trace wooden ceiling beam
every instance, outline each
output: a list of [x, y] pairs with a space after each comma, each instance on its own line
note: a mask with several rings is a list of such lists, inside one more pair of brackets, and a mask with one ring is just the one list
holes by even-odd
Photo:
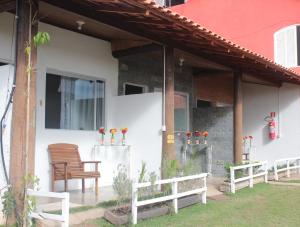
[[8, 11], [14, 10], [16, 6], [16, 4], [15, 0], [2, 0], [0, 3], [0, 13]]

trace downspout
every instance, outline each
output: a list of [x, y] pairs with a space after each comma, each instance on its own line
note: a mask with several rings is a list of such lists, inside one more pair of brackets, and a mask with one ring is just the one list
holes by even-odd
[[7, 114], [9, 109], [13, 102], [13, 98], [16, 86], [16, 76], [17, 56], [18, 45], [17, 41], [18, 37], [18, 32], [15, 31], [17, 26], [19, 14], [18, 5], [18, 1], [16, 1], [16, 13], [14, 23], [14, 30], [13, 28], [15, 47], [14, 66], [14, 72], [12, 88], [9, 97], [8, 102], [5, 107], [5, 109], [0, 121], [0, 140], [1, 156], [2, 164], [6, 181], [8, 185], [9, 183], [9, 178], [7, 169], [5, 161], [3, 146], [3, 122]]
[[165, 46], [163, 46], [163, 113], [161, 114], [163, 114], [162, 118], [163, 116], [162, 123], [162, 132], [165, 132], [166, 130], [166, 105], [165, 107], [166, 99], [166, 74], [165, 70], [166, 72], [165, 61], [166, 63], [165, 54]]

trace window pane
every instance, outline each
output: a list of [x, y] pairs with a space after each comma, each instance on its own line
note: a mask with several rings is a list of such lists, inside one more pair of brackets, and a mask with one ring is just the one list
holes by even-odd
[[297, 65], [296, 60], [297, 62], [296, 53], [296, 27], [292, 27], [292, 28], [287, 30], [286, 33], [286, 43], [287, 47], [286, 60], [287, 58], [286, 66], [290, 67], [295, 66]]
[[175, 94], [174, 97], [174, 103], [175, 107], [174, 113], [174, 117], [175, 123], [174, 121], [175, 127], [175, 131], [187, 131], [188, 127], [188, 96], [187, 96], [183, 94]]
[[104, 82], [102, 81], [97, 80], [96, 83], [96, 126], [97, 128], [104, 127], [104, 122], [105, 110], [104, 112], [105, 106], [105, 89]]
[[275, 62], [280, 63], [278, 64], [286, 65], [285, 58], [285, 33], [283, 32], [277, 32], [275, 38], [275, 54], [276, 52], [275, 58]]
[[46, 128], [61, 129], [84, 130], [95, 130], [95, 102], [97, 105], [96, 114], [97, 118], [96, 125], [103, 125], [104, 107], [104, 82], [100, 81], [86, 80], [50, 74], [47, 74], [46, 83], [46, 120], [45, 124]]

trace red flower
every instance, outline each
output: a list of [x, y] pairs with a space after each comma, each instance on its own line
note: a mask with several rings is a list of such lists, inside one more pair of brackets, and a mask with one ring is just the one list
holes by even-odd
[[122, 128], [121, 130], [122, 134], [126, 134], [128, 132], [128, 128]]
[[249, 139], [252, 140], [253, 138], [253, 136], [249, 136]]
[[192, 135], [192, 134], [189, 130], [187, 133], [186, 131], [186, 135], [189, 139]]
[[102, 128], [98, 128], [100, 129], [98, 130], [100, 134], [106, 135], [105, 134], [105, 128], [104, 127], [100, 127]]
[[195, 131], [194, 133], [195, 137], [200, 137], [202, 135], [200, 131]]
[[203, 136], [206, 137], [208, 137], [209, 134], [208, 131], [204, 131], [206, 132], [203, 132]]

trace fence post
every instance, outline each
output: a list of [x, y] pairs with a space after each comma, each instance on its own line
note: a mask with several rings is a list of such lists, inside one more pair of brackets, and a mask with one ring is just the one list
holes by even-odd
[[289, 179], [290, 175], [290, 168], [289, 170], [290, 166], [290, 160], [287, 160], [287, 176]]
[[279, 179], [277, 169], [277, 163], [275, 160], [274, 165], [274, 178], [277, 182]]
[[133, 182], [132, 185], [132, 209], [131, 207], [132, 211], [132, 222], [134, 225], [137, 224], [137, 208], [138, 192], [137, 183]]
[[62, 214], [64, 221], [61, 225], [63, 227], [69, 227], [69, 193], [62, 193], [64, 194], [64, 198], [62, 200]]
[[249, 182], [249, 187], [252, 188], [253, 188], [253, 166], [250, 166], [248, 170], [249, 176], [250, 177]]
[[300, 174], [300, 157], [297, 162], [298, 168], [298, 174]]
[[268, 162], [266, 162], [265, 165], [265, 171], [264, 182], [267, 183], [268, 183]]
[[230, 182], [231, 188], [230, 186], [231, 190], [231, 193], [235, 193], [235, 172], [233, 168], [234, 167], [230, 167]]
[[206, 175], [203, 179], [203, 187], [206, 189], [204, 190], [206, 191], [202, 192], [201, 197], [202, 203], [205, 204], [207, 203], [206, 199], [207, 189]]
[[172, 182], [172, 192], [173, 196], [175, 196], [174, 200], [173, 198], [173, 203], [174, 211], [177, 215], [178, 211], [178, 200], [177, 196], [178, 190], [178, 182], [175, 180], [178, 178], [174, 178], [174, 182]]

